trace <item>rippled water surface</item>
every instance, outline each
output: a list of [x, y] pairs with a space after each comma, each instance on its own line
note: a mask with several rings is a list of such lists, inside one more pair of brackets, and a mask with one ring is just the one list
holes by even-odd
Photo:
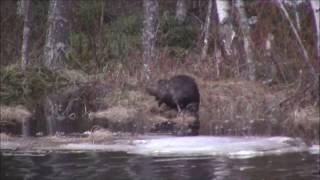
[[164, 179], [168, 180], [193, 179], [236, 179], [253, 180], [264, 179], [268, 180], [273, 179], [286, 179], [290, 180], [307, 179], [305, 180], [319, 179], [319, 155], [313, 155], [309, 153], [293, 153], [278, 155], [272, 155], [243, 159], [233, 159], [226, 157], [149, 157], [141, 155], [129, 155], [125, 153], [116, 152], [96, 152], [54, 152], [43, 154], [20, 154], [10, 155], [1, 153], [1, 180], [26, 179], [36, 179], [43, 180], [50, 179], [54, 180], [63, 179], [92, 179], [96, 180], [135, 179]]

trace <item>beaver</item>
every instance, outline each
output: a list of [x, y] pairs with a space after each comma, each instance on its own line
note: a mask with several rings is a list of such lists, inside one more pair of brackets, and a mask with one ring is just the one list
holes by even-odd
[[179, 114], [183, 110], [191, 114], [195, 117], [195, 121], [188, 126], [191, 131], [191, 135], [197, 135], [200, 126], [198, 113], [199, 109], [200, 101], [200, 95], [198, 87], [195, 81], [192, 77], [185, 75], [177, 75], [167, 79], [160, 79], [156, 83], [149, 85], [146, 89], [147, 93], [155, 97], [158, 102], [159, 108], [164, 102], [168, 107], [177, 110]]
[[200, 95], [197, 84], [193, 78], [189, 76], [185, 75], [176, 75], [169, 79], [161, 79], [155, 84], [150, 85], [146, 89], [149, 94], [155, 97], [158, 102], [159, 107], [164, 103], [169, 107], [178, 110], [180, 113], [182, 109], [186, 109], [193, 112], [198, 112], [199, 108], [200, 100]]

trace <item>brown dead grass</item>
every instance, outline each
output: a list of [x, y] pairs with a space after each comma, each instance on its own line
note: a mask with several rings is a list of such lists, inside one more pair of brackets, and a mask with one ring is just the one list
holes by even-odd
[[13, 137], [9, 135], [8, 134], [4, 133], [3, 133], [1, 131], [0, 136], [0, 141], [8, 141]]
[[[200, 131], [201, 134], [221, 135], [288, 135], [314, 139], [319, 131], [315, 129], [318, 123], [315, 119], [306, 121], [303, 117], [308, 116], [312, 112], [300, 112], [299, 116], [294, 117], [289, 114], [292, 112], [290, 108], [281, 108], [279, 104], [294, 92], [288, 88], [272, 89], [258, 82], [246, 81], [244, 80], [232, 79], [221, 81], [216, 81], [200, 77], [190, 73], [185, 73], [195, 78], [198, 84], [201, 96], [200, 110], [199, 113], [201, 126]], [[103, 97], [103, 101], [109, 105], [108, 109], [96, 112], [94, 117], [104, 118], [114, 122], [118, 121], [124, 124], [131, 123], [142, 126], [143, 132], [147, 132], [158, 123], [167, 122], [171, 122], [175, 123], [179, 126], [185, 126], [187, 122], [195, 120], [188, 116], [177, 116], [177, 112], [173, 111], [169, 111], [164, 107], [159, 108], [156, 101], [144, 91], [143, 86], [134, 85], [129, 88], [120, 88]], [[166, 78], [184, 71], [177, 71], [162, 75], [158, 78]], [[296, 131], [301, 125], [304, 131]], [[316, 113], [312, 111], [313, 116]]]
[[109, 130], [101, 128], [100, 128], [96, 130], [93, 130], [91, 134], [90, 134], [88, 138], [93, 142], [91, 143], [103, 142], [107, 142], [112, 140], [113, 138], [113, 133]]
[[121, 123], [126, 123], [128, 120], [129, 119], [136, 116], [137, 110], [135, 109], [122, 106], [115, 106], [117, 107], [112, 107], [102, 111], [94, 112], [90, 112], [89, 115], [89, 119], [106, 119], [107, 121]]
[[267, 95], [271, 96], [267, 88], [257, 83], [248, 81], [232, 80], [225, 81], [209, 82], [206, 81], [198, 82], [201, 90], [201, 105], [200, 116], [201, 124], [204, 124], [202, 131], [205, 133], [214, 134], [243, 135], [273, 133], [271, 132], [266, 132], [268, 128], [261, 128], [259, 129], [253, 128], [259, 124], [269, 124], [267, 127], [271, 124], [267, 118], [265, 112], [268, 106], [265, 99]]
[[25, 106], [20, 105], [16, 106], [12, 106], [0, 105], [0, 124], [8, 124], [17, 123], [21, 123], [24, 121], [25, 121], [29, 120], [32, 115], [33, 114], [24, 107]]
[[[161, 78], [168, 78], [174, 75], [181, 74], [186, 74], [193, 77], [196, 81], [199, 87], [201, 98], [200, 109], [199, 113], [201, 126], [200, 131], [201, 134], [221, 135], [285, 135], [298, 136], [311, 139], [316, 139], [319, 132], [319, 120], [315, 117], [320, 112], [314, 110], [310, 107], [304, 109], [284, 108], [280, 108], [279, 104], [293, 93], [292, 87], [271, 88], [260, 83], [236, 79], [232, 79], [220, 81], [216, 81], [209, 77], [201, 76], [197, 76], [196, 65], [187, 67], [194, 68], [194, 71], [188, 71], [188, 69], [178, 68], [173, 71], [159, 74], [155, 81]], [[85, 107], [98, 107], [93, 110], [89, 109], [89, 119], [95, 125], [106, 127], [111, 131], [132, 131], [140, 133], [148, 132], [157, 124], [168, 121], [173, 122], [179, 126], [184, 126], [195, 119], [189, 116], [181, 117], [173, 110], [169, 111], [166, 107], [159, 108], [154, 98], [146, 93], [144, 87], [137, 75], [121, 77], [124, 83], [113, 83], [112, 79], [105, 78], [101, 75], [94, 85], [89, 85], [80, 90], [86, 95], [82, 103], [89, 103]], [[25, 118], [30, 118], [31, 114], [28, 110], [21, 106], [1, 106], [1, 119], [0, 123], [7, 122], [20, 122]], [[75, 72], [69, 72], [65, 75], [77, 82], [91, 82], [92, 80], [87, 81], [86, 75]], [[177, 63], [172, 67], [178, 67]], [[75, 94], [72, 90], [69, 94]]]
[[290, 134], [297, 136], [302, 137], [305, 139], [309, 140], [309, 143], [315, 143], [319, 144], [320, 124], [320, 114], [319, 107], [317, 106], [308, 106], [304, 108], [298, 108], [294, 110], [290, 113], [290, 119], [285, 123], [288, 125], [288, 129], [291, 129]]

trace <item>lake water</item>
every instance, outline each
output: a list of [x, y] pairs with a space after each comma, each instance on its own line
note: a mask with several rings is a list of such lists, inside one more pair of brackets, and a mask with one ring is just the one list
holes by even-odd
[[52, 147], [43, 149], [39, 143], [37, 148], [19, 150], [19, 148], [11, 149], [6, 149], [7, 144], [2, 143], [1, 158], [1, 180], [29, 179], [50, 180], [69, 179], [118, 180], [143, 179], [148, 180], [152, 179], [167, 180], [193, 179], [198, 180], [214, 179], [218, 180], [222, 179], [249, 180], [282, 180], [298, 180], [302, 179], [311, 180], [320, 180], [319, 167], [320, 160], [318, 150], [318, 146], [313, 152], [303, 149], [293, 141], [289, 143], [291, 145], [281, 145], [287, 143], [289, 139], [277, 138], [253, 138], [249, 139], [239, 138], [214, 138], [210, 137], [180, 138], [151, 138], [140, 139], [136, 142], [125, 143], [114, 145], [90, 145], [81, 143], [79, 144], [65, 144], [56, 149]]

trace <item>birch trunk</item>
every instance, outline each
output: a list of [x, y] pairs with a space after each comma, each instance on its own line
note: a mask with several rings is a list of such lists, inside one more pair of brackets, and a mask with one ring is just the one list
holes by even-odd
[[25, 5], [25, 1], [23, 0], [18, 0], [17, 3], [17, 15], [20, 16], [24, 16], [24, 13], [25, 9], [24, 11]]
[[316, 28], [316, 42], [317, 46], [316, 44], [317, 52], [317, 60], [319, 64], [320, 62], [320, 4], [318, 0], [309, 0], [310, 2], [310, 4], [312, 8], [314, 18], [316, 27], [315, 30]]
[[[319, 66], [320, 62], [320, 2], [317, 0], [310, 0], [310, 4], [312, 8], [314, 18], [316, 27], [316, 45], [317, 59], [316, 61]], [[314, 72], [317, 73], [318, 73], [318, 75], [316, 73], [314, 87], [315, 95], [316, 102], [319, 107], [320, 103], [319, 86], [319, 70], [318, 68], [318, 72]]]
[[48, 17], [48, 26], [46, 38], [46, 42], [44, 50], [44, 64], [47, 68], [52, 70], [56, 70], [64, 68], [65, 58], [65, 52], [68, 35], [69, 13], [71, 10], [71, 1], [67, 0], [50, 0], [49, 10]]
[[145, 0], [143, 1], [144, 13], [144, 19], [143, 26], [144, 24], [143, 31], [143, 57], [144, 73], [144, 77], [148, 80], [150, 79], [151, 69], [150, 67], [154, 60], [155, 54], [155, 50], [156, 30], [156, 23], [158, 12], [158, 1], [156, 0]]
[[211, 30], [212, 17], [213, 1], [215, 0], [209, 0], [208, 2], [208, 6], [206, 18], [204, 28], [204, 37], [202, 51], [200, 59], [202, 60], [206, 59], [207, 55], [209, 39], [210, 34]]
[[176, 19], [178, 22], [178, 23], [182, 24], [185, 20], [187, 13], [187, 0], [177, 0], [176, 11]]
[[272, 53], [272, 48], [274, 43], [274, 35], [270, 32], [269, 31], [265, 40], [265, 55], [271, 62], [269, 66], [270, 66], [270, 74], [271, 79], [264, 81], [265, 84], [272, 83], [275, 78], [277, 77], [277, 73], [279, 73], [283, 81], [286, 83], [288, 82], [286, 77], [285, 72], [282, 71], [278, 61], [275, 60]]
[[21, 53], [21, 68], [24, 72], [26, 70], [27, 66], [29, 63], [29, 53], [30, 45], [29, 45], [31, 29], [31, 0], [20, 0], [21, 4], [21, 15], [23, 15], [24, 19], [23, 35], [23, 39]]
[[242, 37], [244, 49], [244, 55], [247, 66], [247, 70], [246, 75], [245, 75], [247, 79], [252, 81], [256, 79], [256, 69], [254, 60], [254, 56], [252, 48], [253, 48], [252, 43], [252, 41], [250, 35], [250, 27], [248, 22], [248, 18], [244, 8], [244, 5], [243, 0], [236, 0], [235, 3], [235, 7], [238, 9], [239, 13], [240, 20], [239, 25], [240, 31], [243, 33], [239, 36]]
[[232, 23], [230, 15], [231, 7], [229, 3], [229, 1], [223, 0], [216, 0], [216, 5], [218, 17], [219, 25], [219, 31], [220, 47], [225, 54], [224, 56], [230, 56], [231, 54], [231, 44], [233, 39], [235, 35], [235, 32]]
[[294, 12], [295, 16], [296, 26], [299, 31], [301, 30], [300, 13], [299, 15], [298, 7], [299, 3], [298, 5], [299, 2], [298, 1], [294, 1], [295, 3], [293, 9], [294, 7]]
[[297, 30], [294, 25], [290, 17], [288, 12], [284, 6], [282, 1], [280, 0], [276, 0], [276, 3], [279, 5], [280, 9], [285, 16], [288, 21], [290, 25], [290, 27], [294, 34], [296, 39], [302, 52], [303, 58], [305, 62], [309, 68], [311, 72], [312, 76], [313, 74], [314, 79], [317, 79], [317, 75], [315, 70], [311, 62], [310, 63], [310, 59], [306, 49], [305, 48], [299, 35]]
[[103, 42], [104, 36], [104, 17], [105, 13], [104, 15], [105, 3], [106, 3], [104, 0], [100, 2], [101, 4], [101, 9], [99, 29], [99, 39], [97, 40], [98, 46], [98, 54], [97, 58], [98, 58], [96, 61], [100, 67], [102, 61], [103, 63], [104, 61], [104, 40]]
[[301, 25], [300, 16], [299, 9], [299, 5], [305, 2], [305, 0], [285, 0], [282, 2], [291, 7], [292, 8], [294, 12], [294, 15], [296, 27], [299, 30], [301, 30]]

